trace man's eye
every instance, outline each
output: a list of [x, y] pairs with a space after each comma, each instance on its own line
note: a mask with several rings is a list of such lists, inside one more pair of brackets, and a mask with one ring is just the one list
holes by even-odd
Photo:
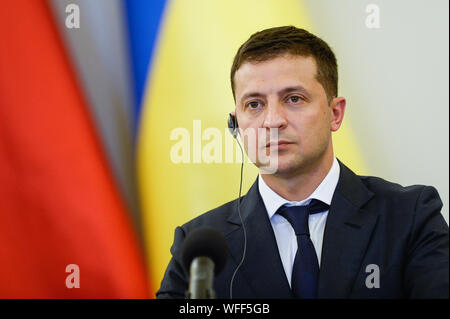
[[255, 101], [250, 102], [248, 105], [250, 108], [257, 108], [259, 106], [259, 102]]
[[301, 99], [301, 97], [297, 96], [290, 96], [288, 100], [293, 103], [298, 103]]

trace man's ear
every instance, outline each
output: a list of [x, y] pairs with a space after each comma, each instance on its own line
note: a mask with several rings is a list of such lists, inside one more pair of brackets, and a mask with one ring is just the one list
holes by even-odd
[[330, 104], [331, 112], [331, 131], [333, 132], [337, 131], [340, 127], [342, 123], [344, 116], [346, 104], [346, 99], [343, 97], [337, 97], [332, 100]]
[[227, 122], [229, 130], [233, 137], [236, 138], [239, 133], [239, 131], [236, 116], [236, 112], [234, 111], [230, 113], [229, 112], [229, 116]]

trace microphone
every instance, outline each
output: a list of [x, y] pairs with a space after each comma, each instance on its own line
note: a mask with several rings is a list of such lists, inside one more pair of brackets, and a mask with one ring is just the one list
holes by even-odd
[[187, 236], [181, 248], [181, 255], [183, 266], [190, 274], [189, 287], [185, 297], [188, 299], [215, 299], [215, 292], [213, 288], [213, 284], [214, 276], [220, 273], [224, 266], [227, 258], [227, 246], [224, 238], [222, 234], [213, 228], [205, 226], [194, 230]]

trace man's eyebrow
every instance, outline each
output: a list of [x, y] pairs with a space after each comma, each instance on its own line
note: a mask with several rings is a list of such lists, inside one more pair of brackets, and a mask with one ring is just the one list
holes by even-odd
[[251, 92], [244, 94], [241, 99], [240, 98], [241, 103], [246, 99], [252, 97], [264, 97], [265, 95], [258, 92]]
[[[294, 92], [298, 92], [298, 91], [308, 96], [309, 96], [309, 92], [302, 86], [295, 86], [291, 87], [287, 87], [282, 89], [283, 90], [278, 91], [278, 95], [280, 96], [284, 95], [288, 93]], [[252, 97], [264, 97], [265, 95], [261, 93], [257, 92], [250, 92], [245, 94], [244, 94], [241, 99], [240, 98], [241, 103], [246, 99]]]
[[288, 93], [294, 92], [298, 92], [298, 91], [308, 96], [309, 96], [309, 92], [302, 86], [296, 86], [292, 87], [288, 87], [281, 90], [278, 93], [279, 96], [284, 95]]

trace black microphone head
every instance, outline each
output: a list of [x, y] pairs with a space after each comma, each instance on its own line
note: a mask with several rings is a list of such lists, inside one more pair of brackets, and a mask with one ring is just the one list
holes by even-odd
[[205, 226], [205, 227], [198, 228], [189, 233], [183, 243], [181, 250], [181, 256], [183, 265], [188, 272], [193, 259], [200, 256], [209, 257], [214, 263], [215, 276], [221, 271], [225, 264], [227, 257], [227, 247], [225, 239], [221, 233], [214, 228]]

